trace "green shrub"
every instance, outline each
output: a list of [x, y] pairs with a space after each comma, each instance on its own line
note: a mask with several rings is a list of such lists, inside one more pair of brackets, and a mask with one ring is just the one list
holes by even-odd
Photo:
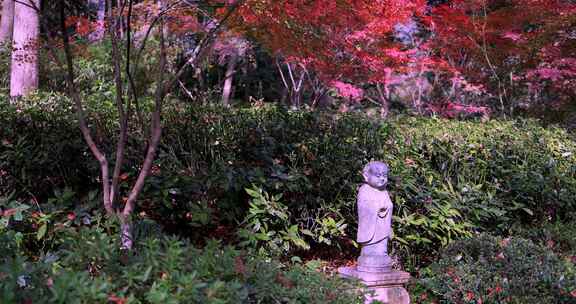
[[[273, 107], [240, 109], [232, 110], [214, 107], [189, 107], [179, 111], [168, 111], [162, 149], [157, 165], [166, 173], [155, 177], [146, 192], [152, 201], [162, 201], [163, 214], [183, 220], [182, 213], [173, 211], [188, 207], [191, 196], [198, 201], [207, 201], [222, 224], [235, 225], [249, 214], [251, 197], [244, 191], [253, 185], [272, 195], [282, 194], [282, 204], [286, 206], [289, 215], [280, 225], [293, 229], [288, 234], [305, 234], [302, 238], [307, 243], [334, 244], [345, 235], [346, 221], [355, 212], [354, 198], [362, 166], [377, 152], [386, 129], [357, 115], [346, 115], [339, 117], [310, 112], [292, 112]], [[167, 181], [173, 195], [162, 193]], [[302, 244], [292, 247], [308, 247]]]
[[19, 101], [17, 105], [0, 104], [0, 167], [3, 171], [0, 175], [0, 182], [6, 185], [0, 191], [5, 192], [17, 191], [19, 196], [32, 196], [43, 202], [53, 194], [53, 188], [71, 187], [78, 189], [89, 186], [98, 175], [94, 175], [96, 165], [92, 160], [90, 153], [80, 134], [76, 121], [70, 110], [71, 106], [68, 100], [62, 95], [49, 93], [38, 93]]
[[[560, 220], [555, 222], [545, 222], [541, 225], [537, 225], [526, 227], [515, 227], [514, 234], [529, 239], [538, 244], [550, 248], [560, 255], [572, 256], [576, 257], [576, 227], [572, 221], [561, 222]], [[569, 215], [568, 218], [574, 218], [574, 215]]]
[[251, 196], [250, 207], [241, 227], [238, 231], [239, 237], [243, 240], [241, 245], [256, 248], [254, 247], [265, 246], [266, 250], [261, 253], [271, 252], [275, 254], [284, 253], [288, 253], [295, 246], [305, 249], [309, 248], [308, 244], [303, 240], [300, 234], [300, 230], [297, 224], [290, 224], [290, 214], [287, 207], [280, 201], [283, 195], [270, 195], [258, 187], [246, 188], [247, 193]]
[[[391, 191], [396, 207], [396, 250], [403, 256], [426, 256], [455, 239], [471, 236], [473, 232], [484, 231], [507, 234], [514, 225], [531, 225], [543, 218], [565, 220], [564, 214], [575, 208], [572, 198], [576, 193], [575, 158], [576, 146], [570, 136], [560, 129], [540, 127], [535, 121], [492, 121], [487, 123], [454, 121], [425, 118], [400, 117], [383, 125], [358, 114], [334, 115], [310, 112], [291, 112], [275, 108], [229, 110], [225, 109], [193, 107], [182, 112], [174, 111], [167, 117], [168, 127], [165, 133], [165, 146], [168, 150], [159, 160], [168, 172], [186, 172], [200, 185], [206, 181], [197, 193], [210, 193], [217, 213], [230, 211], [230, 219], [242, 218], [250, 199], [242, 190], [254, 183], [269, 193], [283, 194], [282, 202], [287, 206], [290, 216], [286, 224], [299, 226], [309, 244], [337, 244], [344, 233], [339, 227], [347, 225], [353, 229], [345, 231], [350, 238], [354, 235], [356, 190], [361, 181], [360, 170], [369, 159], [382, 159], [391, 165]], [[426, 261], [405, 261], [415, 266]]]
[[456, 241], [443, 250], [439, 261], [430, 266], [430, 270], [421, 282], [430, 291], [448, 303], [575, 303], [574, 294], [569, 294], [576, 289], [576, 276], [574, 265], [567, 261], [561, 259], [548, 249], [537, 245], [528, 240], [514, 237], [504, 239], [484, 234], [467, 240]]
[[[512, 227], [537, 225], [547, 221], [570, 221], [568, 214], [576, 208], [573, 198], [576, 194], [576, 145], [571, 136], [559, 128], [543, 128], [534, 121], [521, 120], [481, 122], [402, 117], [392, 122], [393, 130], [392, 135], [386, 143], [386, 152], [383, 158], [390, 163], [392, 179], [396, 181], [393, 187], [393, 200], [396, 204], [396, 238], [400, 241], [399, 248], [402, 256], [422, 257], [433, 256], [424, 252], [434, 248], [433, 243], [445, 245], [458, 237], [469, 236], [471, 232], [486, 232], [508, 235]], [[414, 265], [427, 261], [406, 261]]]
[[[339, 303], [361, 303], [361, 295], [352, 292], [354, 287], [339, 279], [332, 279], [303, 265], [288, 266], [229, 247], [223, 247], [215, 241], [209, 242], [204, 248], [199, 249], [180, 239], [158, 235], [140, 240], [133, 253], [127, 255], [118, 250], [118, 240], [105, 231], [116, 227], [110, 226], [96, 226], [92, 228], [67, 229], [62, 232], [59, 249], [45, 254], [35, 259], [26, 258], [18, 253], [5, 254], [0, 257], [0, 300], [4, 303], [38, 302], [47, 303], [106, 303], [111, 302], [134, 303]], [[12, 243], [7, 234], [0, 234], [4, 241]]]
[[[138, 208], [161, 222], [166, 229], [197, 239], [212, 235], [227, 238], [236, 235], [238, 225], [250, 214], [251, 196], [244, 191], [253, 185], [272, 196], [281, 195], [288, 217], [278, 219], [275, 230], [295, 234], [301, 245], [291, 246], [290, 250], [309, 246], [326, 245], [336, 247], [354, 238], [356, 223], [355, 197], [358, 185], [362, 182], [360, 171], [369, 160], [380, 159], [391, 164], [390, 192], [395, 205], [395, 233], [394, 252], [406, 258], [405, 267], [411, 270], [430, 262], [437, 250], [454, 240], [481, 232], [508, 235], [514, 227], [528, 227], [545, 222], [566, 222], [576, 209], [573, 198], [576, 194], [576, 145], [572, 137], [559, 128], [544, 128], [534, 121], [524, 120], [477, 122], [452, 121], [433, 118], [398, 117], [383, 123], [359, 114], [344, 114], [303, 111], [295, 112], [276, 107], [230, 109], [168, 103], [164, 117], [164, 134], [152, 175], [147, 180]], [[75, 119], [66, 100], [56, 96], [39, 94], [24, 110], [5, 105], [1, 107], [0, 152], [2, 190], [16, 191], [18, 197], [27, 197], [31, 192], [42, 204], [57, 195], [55, 189], [69, 188], [75, 194], [75, 200], [82, 200], [92, 190], [98, 189], [98, 169], [75, 126]], [[124, 192], [139, 168], [145, 143], [141, 137], [129, 141], [125, 169], [127, 180], [119, 186]], [[92, 127], [102, 149], [112, 156], [115, 125], [110, 115], [103, 114]], [[194, 233], [199, 227], [208, 233], [202, 235]], [[93, 113], [107, 112], [94, 106]], [[54, 146], [59, 149], [57, 153], [49, 153]]]

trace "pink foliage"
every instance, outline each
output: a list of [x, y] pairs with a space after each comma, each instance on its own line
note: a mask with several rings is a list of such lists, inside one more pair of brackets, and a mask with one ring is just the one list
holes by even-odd
[[342, 97], [352, 101], [359, 101], [363, 98], [364, 94], [364, 91], [360, 88], [356, 87], [356, 86], [339, 81], [332, 81], [331, 84], [332, 87], [337, 90], [338, 94]]
[[560, 96], [569, 98], [576, 95], [576, 58], [567, 57], [554, 60], [540, 64], [537, 68], [527, 71], [524, 78], [529, 88], [533, 92], [537, 92], [548, 86], [549, 88], [553, 88], [556, 93]]
[[225, 34], [218, 37], [214, 44], [214, 51], [218, 58], [218, 63], [223, 65], [226, 61], [226, 58], [233, 57], [231, 56], [241, 57], [245, 56], [247, 52], [251, 49], [250, 43], [245, 39], [238, 35], [235, 35], [230, 32], [225, 32]]
[[525, 40], [522, 34], [513, 32], [507, 32], [503, 34], [502, 37], [505, 38], [509, 39], [515, 42], [524, 42]]

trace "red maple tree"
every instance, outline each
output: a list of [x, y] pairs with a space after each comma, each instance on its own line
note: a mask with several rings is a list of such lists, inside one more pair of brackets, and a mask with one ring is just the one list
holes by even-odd
[[[282, 56], [286, 64], [303, 71], [297, 74], [288, 69], [288, 73], [294, 80], [294, 74], [305, 75], [312, 71], [326, 85], [334, 85], [347, 96], [357, 98], [358, 94], [349, 84], [354, 83], [382, 83], [388, 79], [390, 69], [402, 68], [410, 61], [413, 50], [405, 48], [394, 36], [396, 25], [406, 22], [413, 18], [425, 14], [426, 0], [392, 0], [362, 1], [344, 0], [340, 1], [322, 0], [313, 1], [299, 0], [280, 1], [268, 0], [248, 0], [240, 7], [236, 27], [259, 41], [272, 52]], [[294, 81], [296, 89], [298, 81]]]
[[470, 82], [483, 85], [499, 102], [500, 110], [503, 111], [527, 100], [534, 102], [542, 102], [543, 93], [557, 105], [570, 100], [576, 93], [576, 52], [576, 5], [570, 0], [453, 0], [432, 10], [430, 20], [431, 28], [434, 34], [432, 45], [437, 55], [445, 60], [454, 70], [459, 72]]

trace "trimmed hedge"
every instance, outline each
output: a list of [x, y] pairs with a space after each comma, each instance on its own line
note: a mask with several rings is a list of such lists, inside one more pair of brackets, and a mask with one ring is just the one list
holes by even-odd
[[[434, 118], [398, 117], [383, 123], [360, 114], [341, 114], [300, 111], [294, 112], [274, 107], [231, 109], [173, 104], [166, 110], [164, 136], [155, 165], [155, 174], [149, 178], [139, 207], [168, 228], [194, 238], [199, 227], [209, 232], [219, 233], [221, 227], [228, 227], [229, 233], [245, 231], [260, 235], [257, 239], [247, 239], [247, 233], [240, 233], [239, 240], [265, 247], [270, 240], [276, 242], [275, 251], [285, 253], [311, 245], [344, 246], [355, 234], [355, 194], [361, 181], [360, 170], [370, 159], [382, 159], [391, 165], [390, 191], [395, 205], [395, 251], [411, 259], [404, 261], [409, 269], [429, 262], [428, 258], [441, 246], [461, 237], [468, 237], [477, 232], [508, 233], [513, 227], [568, 220], [575, 208], [576, 186], [576, 144], [570, 135], [558, 127], [543, 128], [536, 121], [524, 120], [479, 122], [475, 121], [452, 121]], [[40, 110], [34, 104], [18, 111], [6, 105], [1, 106], [0, 161], [5, 173], [1, 182], [22, 196], [33, 193], [43, 201], [51, 197], [52, 188], [70, 188], [81, 201], [89, 191], [97, 188], [98, 173], [95, 164], [74, 127], [74, 117], [65, 106], [67, 102], [54, 99], [55, 110]], [[93, 126], [106, 151], [113, 151], [110, 142], [115, 124], [104, 117]], [[134, 177], [144, 143], [138, 138], [129, 142], [128, 180]], [[257, 204], [245, 189], [263, 193]], [[254, 213], [259, 221], [273, 224], [254, 225]], [[279, 218], [274, 213], [284, 209], [286, 215]], [[47, 153], [54, 147], [61, 150], [57, 153]]]

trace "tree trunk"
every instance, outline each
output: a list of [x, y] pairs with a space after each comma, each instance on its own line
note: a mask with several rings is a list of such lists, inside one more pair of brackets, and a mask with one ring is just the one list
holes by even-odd
[[128, 1], [126, 0], [117, 0], [117, 8], [119, 16], [118, 18], [119, 20], [119, 38], [122, 39], [124, 38], [124, 20], [123, 16], [125, 5], [125, 1]]
[[225, 79], [223, 88], [222, 99], [222, 104], [225, 106], [229, 106], [231, 92], [233, 81], [236, 65], [237, 60], [237, 56], [234, 54], [230, 56], [227, 66], [227, 69], [225, 75]]
[[2, 3], [2, 13], [0, 23], [0, 45], [11, 42], [13, 30], [14, 14], [14, 0], [3, 0]]
[[378, 82], [376, 86], [381, 107], [380, 114], [383, 119], [387, 118], [389, 111], [390, 90], [388, 84], [384, 84], [384, 88], [383, 90]]
[[38, 88], [38, 49], [39, 27], [39, 18], [38, 13], [32, 6], [40, 9], [40, 0], [26, 0], [25, 4], [15, 2], [14, 17], [13, 46], [11, 66], [10, 89], [10, 97], [24, 96]]
[[104, 36], [105, 13], [106, 13], [106, 0], [89, 0], [89, 8], [91, 13], [94, 12], [96, 13], [96, 27], [94, 31], [90, 36], [90, 41], [97, 41], [101, 40]]

